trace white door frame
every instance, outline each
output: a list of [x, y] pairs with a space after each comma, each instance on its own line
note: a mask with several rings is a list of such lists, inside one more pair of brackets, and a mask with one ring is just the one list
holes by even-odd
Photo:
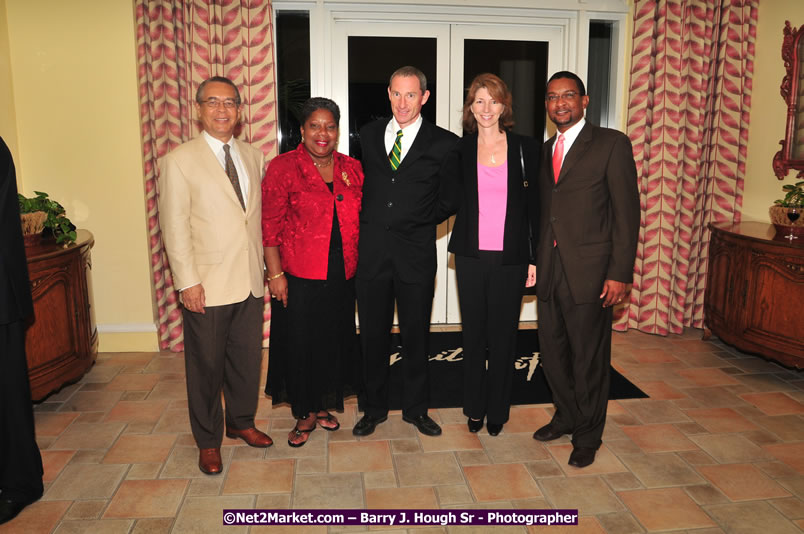
[[[548, 71], [572, 70], [585, 79], [586, 71], [589, 21], [593, 19], [609, 19], [620, 25], [615, 41], [618, 52], [624, 52], [627, 14], [630, 2], [622, 0], [542, 0], [535, 6], [533, 0], [497, 0], [491, 5], [467, 5], [465, 0], [439, 0], [430, 4], [393, 3], [382, 0], [273, 0], [273, 11], [285, 9], [309, 11], [311, 36], [310, 78], [312, 96], [329, 96], [339, 103], [342, 111], [341, 132], [348, 132], [348, 36], [365, 36], [434, 37], [437, 41], [437, 78], [441, 82], [436, 97], [436, 124], [460, 134], [460, 112], [463, 94], [462, 79], [463, 47], [457, 45], [464, 39], [545, 40], [549, 42]], [[449, 222], [439, 226], [437, 246], [439, 265], [436, 283], [437, 290], [442, 292], [434, 301], [432, 321], [437, 324], [459, 322], [454, 276], [454, 265], [447, 251]], [[613, 91], [615, 101], [611, 108], [615, 126], [623, 121], [623, 53], [618, 53], [612, 58], [616, 64]], [[521, 320], [535, 320], [535, 299], [526, 297]], [[552, 133], [552, 124], [548, 122], [548, 136]], [[342, 152], [348, 151], [344, 142]]]

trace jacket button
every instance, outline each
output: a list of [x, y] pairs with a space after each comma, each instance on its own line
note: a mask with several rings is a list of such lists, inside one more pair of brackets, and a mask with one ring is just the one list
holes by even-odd
[[339, 194], [336, 196], [336, 200], [338, 201], [342, 201], [344, 197], [343, 198], [343, 194]]
[[554, 193], [558, 193], [559, 192], [559, 188], [554, 188], [553, 191]]
[[395, 183], [396, 182], [395, 177], [392, 177], [391, 179], [391, 183]]
[[386, 231], [390, 231], [390, 225], [385, 225], [385, 227], [384, 227]]
[[551, 216], [550, 219], [551, 222], [554, 222], [558, 219], [554, 216]]
[[393, 207], [393, 203], [394, 202], [390, 201], [387, 203], [387, 207], [389, 207], [389, 208]]

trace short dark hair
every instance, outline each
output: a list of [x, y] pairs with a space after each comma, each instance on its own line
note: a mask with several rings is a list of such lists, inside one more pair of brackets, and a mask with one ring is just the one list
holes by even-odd
[[578, 75], [572, 72], [568, 71], [558, 71], [552, 75], [549, 79], [547, 83], [548, 86], [553, 81], [557, 79], [570, 79], [575, 81], [578, 88], [579, 96], [585, 96], [586, 94], [585, 86], [583, 82]]
[[336, 124], [339, 124], [340, 118], [340, 111], [338, 105], [333, 100], [322, 97], [311, 97], [302, 105], [301, 112], [301, 122], [303, 126], [312, 114], [319, 109], [324, 109], [330, 112], [332, 115]]
[[403, 77], [414, 77], [418, 78], [422, 94], [427, 91], [427, 80], [425, 74], [418, 68], [411, 66], [403, 66], [392, 73], [389, 79], [389, 89], [393, 78], [398, 76]]
[[482, 88], [486, 89], [492, 98], [503, 104], [504, 108], [499, 118], [499, 123], [500, 130], [510, 130], [514, 124], [512, 106], [512, 96], [510, 91], [504, 81], [494, 74], [488, 73], [483, 73], [476, 76], [472, 81], [468, 89], [466, 98], [463, 107], [463, 114], [462, 121], [463, 127], [466, 132], [473, 133], [477, 130], [477, 122], [471, 108], [476, 96], [477, 91]]
[[241, 105], [241, 98], [237, 87], [232, 80], [226, 77], [222, 76], [213, 76], [204, 81], [198, 86], [196, 94], [196, 102], [200, 104], [202, 103], [202, 95], [204, 89], [208, 83], [215, 82], [224, 83], [234, 88], [236, 96], [235, 100], [238, 107]]

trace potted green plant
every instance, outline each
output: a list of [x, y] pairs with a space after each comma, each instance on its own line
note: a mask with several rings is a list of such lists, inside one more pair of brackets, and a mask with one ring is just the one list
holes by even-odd
[[34, 244], [41, 240], [41, 236], [45, 231], [49, 231], [58, 243], [66, 246], [75, 241], [77, 236], [76, 228], [66, 216], [64, 206], [49, 198], [47, 193], [35, 191], [36, 197], [27, 198], [21, 194], [18, 195], [19, 205], [23, 229], [23, 234], [26, 238], [26, 244]]

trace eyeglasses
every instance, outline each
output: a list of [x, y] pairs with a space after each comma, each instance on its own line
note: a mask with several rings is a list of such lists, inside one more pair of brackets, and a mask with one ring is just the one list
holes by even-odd
[[557, 102], [559, 99], [566, 102], [574, 99], [578, 96], [578, 92], [570, 91], [560, 94], [561, 95], [555, 94], [550, 94], [546, 96], [546, 101], [553, 103]]
[[205, 106], [211, 109], [215, 109], [223, 105], [227, 109], [232, 109], [238, 106], [238, 102], [234, 99], [228, 99], [220, 100], [216, 98], [209, 98], [209, 99], [201, 101]]

